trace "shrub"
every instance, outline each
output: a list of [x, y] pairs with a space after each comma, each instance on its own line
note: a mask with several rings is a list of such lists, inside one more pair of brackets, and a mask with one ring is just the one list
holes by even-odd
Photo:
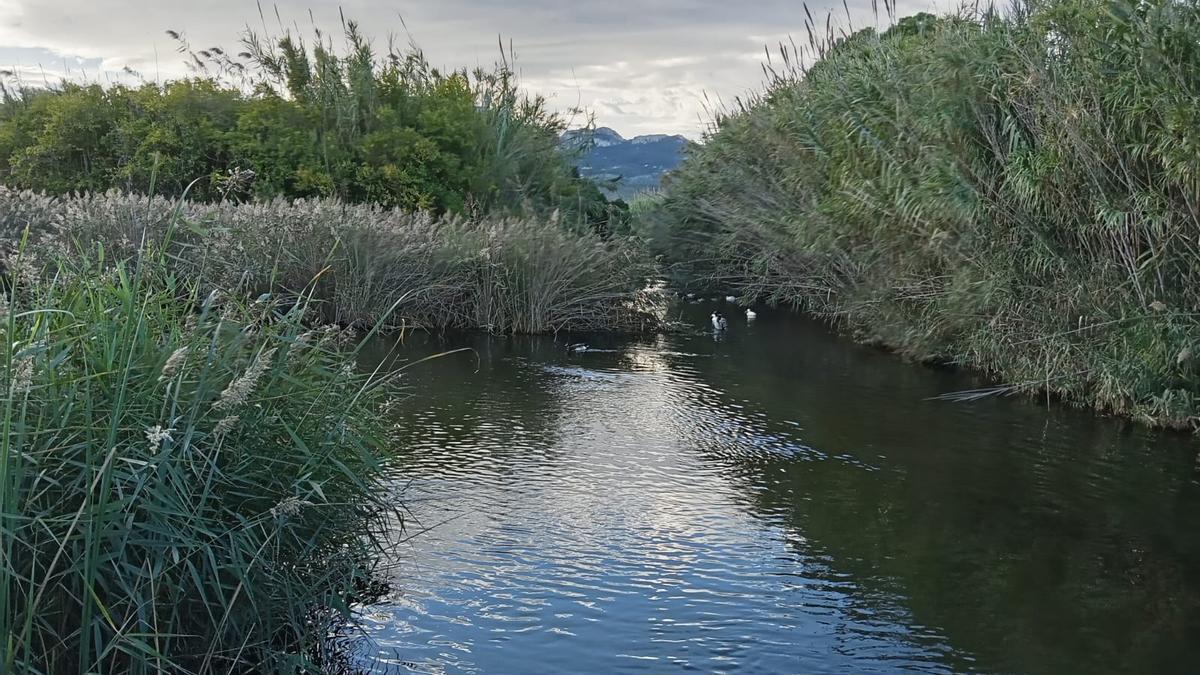
[[110, 189], [214, 201], [224, 199], [329, 198], [441, 213], [546, 216], [558, 209], [570, 223], [603, 232], [614, 231], [628, 218], [622, 203], [610, 203], [593, 183], [581, 178], [558, 142], [567, 120], [548, 110], [542, 97], [522, 95], [513, 69], [506, 61], [492, 69], [441, 71], [431, 66], [419, 50], [377, 52], [351, 21], [346, 26], [346, 51], [340, 55], [319, 32], [311, 48], [297, 35], [265, 37], [247, 33], [240, 55], [219, 48], [192, 50], [179, 38], [195, 72], [194, 79], [106, 87], [66, 83], [52, 90], [17, 86], [3, 88], [0, 104], [0, 183], [58, 195]]

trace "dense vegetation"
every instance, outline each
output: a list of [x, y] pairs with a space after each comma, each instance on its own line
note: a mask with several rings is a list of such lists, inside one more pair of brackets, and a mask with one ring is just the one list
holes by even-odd
[[920, 358], [942, 360], [988, 370], [1016, 388], [1062, 394], [1078, 402], [1176, 427], [1194, 427], [1200, 414], [1200, 374], [1195, 352], [1200, 323], [1200, 5], [1195, 0], [1050, 0], [1014, 6], [1005, 16], [992, 13], [907, 17], [882, 34], [868, 28], [847, 36], [810, 39], [816, 64], [804, 69], [805, 56], [788, 47], [768, 69], [768, 91], [720, 118], [712, 134], [675, 176], [642, 226], [686, 283], [736, 286], [747, 300], [790, 304], [835, 318], [859, 335]]
[[147, 242], [163, 242], [169, 271], [208, 293], [213, 290], [249, 299], [268, 293], [309, 297], [311, 313], [329, 322], [351, 327], [466, 329], [503, 333], [551, 333], [563, 330], [651, 330], [659, 325], [658, 297], [646, 289], [657, 270], [654, 262], [634, 239], [574, 230], [551, 218], [437, 216], [329, 200], [276, 200], [241, 204], [228, 201], [205, 204], [111, 193], [62, 198], [0, 188], [0, 240], [13, 241], [27, 225], [36, 237], [25, 255], [52, 261], [68, 244], [102, 242], [109, 261], [124, 261], [138, 257]]
[[307, 303], [241, 302], [231, 294], [204, 294], [169, 272], [166, 252], [149, 242], [129, 264], [107, 265], [101, 246], [63, 242], [66, 254], [42, 268], [18, 253], [0, 311], [0, 383], [5, 393], [0, 418], [0, 670], [7, 673], [302, 672], [330, 662], [329, 634], [349, 613], [349, 604], [370, 590], [381, 536], [399, 517], [395, 500], [380, 484], [391, 378], [360, 376], [341, 330], [306, 328]]
[[620, 234], [628, 213], [577, 174], [559, 144], [564, 121], [519, 92], [507, 63], [490, 73], [438, 72], [416, 52], [376, 55], [349, 23], [346, 56], [321, 41], [311, 50], [292, 36], [266, 42], [250, 35], [236, 59], [215, 48], [191, 54], [200, 76], [161, 85], [5, 88], [0, 110], [0, 361], [0, 424], [0, 672], [317, 672], [339, 662], [334, 634], [347, 620], [352, 604], [373, 592], [381, 546], [400, 521], [399, 501], [382, 480], [393, 376], [358, 374], [349, 331], [415, 326], [513, 332], [654, 328], [661, 313], [647, 287], [657, 268], [638, 242]]
[[565, 222], [601, 230], [619, 229], [626, 219], [624, 204], [608, 202], [593, 182], [582, 180], [558, 143], [566, 120], [548, 111], [542, 98], [523, 95], [507, 62], [491, 70], [439, 72], [417, 51], [377, 53], [352, 22], [346, 27], [344, 55], [319, 33], [311, 49], [295, 35], [269, 40], [248, 33], [237, 57], [219, 48], [189, 52], [197, 77], [165, 83], [107, 87], [66, 83], [54, 89], [6, 86], [0, 106], [0, 184], [57, 194], [106, 191], [109, 187], [142, 194], [189, 195], [197, 200], [330, 197], [399, 208], [474, 215], [497, 212], [533, 217], [560, 211]]
[[313, 284], [323, 318], [341, 325], [372, 326], [386, 313], [391, 326], [482, 329], [497, 332], [551, 332], [563, 329], [641, 330], [657, 325], [643, 292], [656, 272], [652, 259], [627, 235], [628, 209], [623, 202], [608, 202], [597, 185], [579, 176], [561, 139], [566, 122], [539, 97], [522, 94], [507, 60], [492, 70], [442, 72], [430, 65], [416, 48], [379, 54], [349, 21], [340, 53], [319, 31], [311, 48], [293, 33], [271, 39], [247, 32], [238, 56], [217, 48], [194, 51], [176, 34], [198, 77], [135, 87], [65, 84], [57, 88], [4, 87], [0, 110], [0, 185], [0, 218], [8, 228], [8, 245], [25, 225], [54, 234], [39, 241], [91, 241], [104, 243], [110, 261], [130, 260], [147, 240], [160, 242], [179, 214], [187, 225], [174, 234], [167, 249], [172, 271], [198, 286], [251, 296], [270, 291], [297, 293]]
[[[438, 72], [416, 52], [376, 55], [351, 23], [345, 56], [326, 45], [248, 37], [244, 56], [211, 49], [193, 53], [199, 77], [160, 85], [5, 89], [0, 116], [0, 191], [0, 386], [4, 391], [0, 464], [0, 672], [296, 672], [328, 661], [329, 633], [370, 586], [380, 543], [399, 515], [381, 480], [391, 379], [360, 376], [345, 329], [419, 326], [525, 333], [658, 327], [662, 309], [647, 288], [658, 268], [639, 240], [621, 235], [628, 214], [575, 172], [560, 148], [562, 120], [519, 92], [507, 64], [490, 73]], [[1200, 417], [1196, 347], [1200, 320], [1200, 2], [1047, 0], [996, 13], [908, 17], [888, 30], [812, 39], [815, 65], [785, 49], [764, 94], [725, 116], [662, 192], [637, 204], [638, 227], [685, 285], [736, 288], [744, 301], [787, 304], [834, 318], [861, 336], [914, 356], [987, 369], [1019, 390], [1045, 391], [1159, 424], [1193, 428]]]

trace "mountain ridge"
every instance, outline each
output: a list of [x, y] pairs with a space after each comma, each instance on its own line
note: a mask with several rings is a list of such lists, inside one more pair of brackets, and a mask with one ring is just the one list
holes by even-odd
[[611, 128], [600, 127], [593, 129], [569, 130], [562, 135], [561, 142], [566, 150], [578, 153], [576, 165], [582, 175], [602, 183], [616, 181], [615, 187], [607, 190], [613, 196], [629, 199], [641, 192], [657, 189], [664, 175], [677, 167], [682, 161], [689, 143], [688, 139], [682, 135], [660, 134], [640, 135], [627, 139]]

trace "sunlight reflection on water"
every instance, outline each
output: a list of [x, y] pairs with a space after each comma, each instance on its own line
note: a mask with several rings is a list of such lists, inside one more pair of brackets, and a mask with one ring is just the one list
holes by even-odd
[[[1120, 587], [1116, 569], [1099, 574], [1076, 556], [1127, 547], [1126, 530], [1079, 533], [1071, 527], [1103, 498], [1119, 514], [1146, 514], [1161, 511], [1162, 499], [1125, 493], [1113, 477], [1145, 462], [1148, 447], [1164, 458], [1187, 441], [1120, 429], [1117, 424], [1070, 412], [1056, 414], [1022, 402], [987, 401], [954, 406], [927, 400], [950, 387], [966, 388], [964, 377], [922, 369], [836, 340], [809, 325], [773, 325], [769, 315], [750, 327], [734, 326], [720, 343], [705, 335], [668, 337], [572, 355], [549, 339], [499, 341], [474, 337], [478, 359], [423, 364], [411, 383], [416, 396], [401, 417], [406, 439], [393, 467], [411, 512], [409, 535], [391, 572], [398, 592], [362, 612], [360, 625], [374, 641], [364, 661], [430, 673], [735, 672], [1058, 671], [1118, 665], [1095, 656], [1092, 634], [1055, 638], [1064, 621], [1106, 623], [1109, 614], [1155, 601]], [[1196, 514], [1196, 482], [1189, 472], [1167, 485]], [[1161, 569], [1186, 566], [1196, 548], [1153, 552]], [[1049, 563], [1032, 545], [1053, 540], [1063, 557], [1056, 577], [1044, 576]], [[1078, 589], [1106, 582], [1105, 607], [1082, 606]], [[1089, 455], [1073, 446], [1118, 447]], [[1187, 583], [1178, 594], [1195, 601], [1195, 585]], [[1133, 627], [1104, 639], [1133, 640]], [[1190, 625], [1195, 609], [1171, 620]], [[1065, 548], [1063, 536], [1076, 536], [1077, 549]], [[1036, 597], [1041, 613], [1025, 611]], [[1045, 517], [1048, 500], [1059, 519]], [[1179, 469], [1168, 459], [1157, 471]]]

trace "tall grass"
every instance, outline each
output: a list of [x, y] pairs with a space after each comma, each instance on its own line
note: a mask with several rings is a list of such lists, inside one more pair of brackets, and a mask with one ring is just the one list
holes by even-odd
[[182, 220], [165, 255], [172, 272], [207, 289], [217, 289], [252, 298], [269, 291], [295, 296], [315, 282], [308, 295], [325, 321], [347, 326], [421, 327], [435, 329], [479, 329], [499, 333], [550, 333], [562, 330], [649, 330], [658, 326], [661, 311], [656, 296], [646, 290], [658, 269], [636, 239], [604, 236], [564, 226], [552, 216], [543, 219], [443, 217], [329, 200], [277, 200], [255, 203], [179, 204], [169, 200], [108, 193], [62, 198], [0, 189], [0, 236], [7, 230], [9, 239], [28, 223], [35, 223], [35, 252], [104, 243], [113, 258], [133, 256], [145, 239], [158, 240], [177, 217]]
[[[4, 391], [0, 425], [0, 673], [312, 672], [330, 664], [329, 631], [370, 585], [380, 536], [397, 515], [397, 505], [379, 485], [389, 379], [360, 376], [341, 330], [305, 328], [309, 303], [241, 302], [235, 293], [206, 293], [171, 271], [164, 233], [141, 242], [137, 255], [112, 261], [108, 247], [92, 243], [89, 254], [58, 257], [46, 252], [35, 266], [20, 246], [9, 253], [9, 282], [0, 312], [0, 386]], [[143, 211], [149, 203], [128, 201], [127, 215]]]
[[882, 34], [870, 28], [847, 35], [813, 30], [803, 49], [786, 45], [767, 67], [768, 91], [721, 115], [707, 141], [671, 180], [661, 205], [645, 228], [687, 282], [735, 286], [750, 299], [795, 305], [833, 318], [861, 336], [912, 355], [982, 368], [1020, 389], [1061, 394], [1077, 402], [1171, 426], [1194, 427], [1200, 414], [1200, 375], [1195, 364], [1200, 282], [1200, 107], [1200, 3], [1160, 0], [1131, 4], [1093, 0], [1050, 0], [1016, 4], [1003, 14], [973, 10], [939, 18], [926, 14], [902, 19]]

